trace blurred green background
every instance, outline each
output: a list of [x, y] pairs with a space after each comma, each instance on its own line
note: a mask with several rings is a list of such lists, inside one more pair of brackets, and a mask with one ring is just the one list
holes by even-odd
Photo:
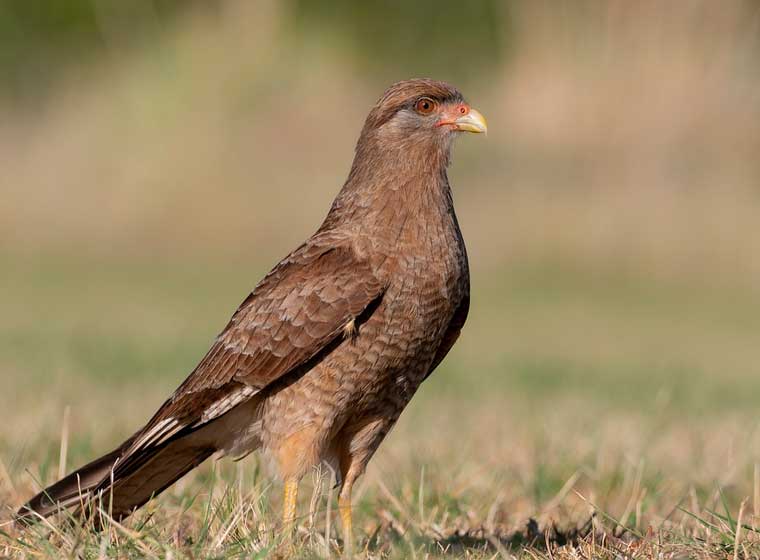
[[[217, 1], [5, 0], [0, 3], [0, 269], [0, 404], [5, 427], [0, 432], [0, 453], [14, 479], [31, 462], [54, 461], [63, 408], [71, 404], [72, 456], [82, 460], [132, 432], [195, 365], [234, 309], [270, 266], [316, 229], [345, 177], [363, 118], [387, 85], [402, 78], [425, 76], [452, 81], [489, 120], [489, 136], [459, 139], [450, 176], [472, 267], [473, 308], [464, 335], [438, 374], [426, 383], [393, 437], [397, 446], [418, 437], [420, 458], [435, 453], [415, 418], [468, 438], [488, 430], [534, 429], [550, 440], [613, 430], [622, 457], [649, 457], [649, 449], [670, 450], [649, 458], [664, 469], [690, 470], [695, 454], [676, 450], [680, 444], [715, 452], [701, 467], [718, 478], [726, 473], [721, 449], [742, 447], [750, 464], [758, 458], [756, 413], [760, 384], [760, 11], [754, 2], [515, 2]], [[588, 461], [588, 451], [568, 449], [566, 464]], [[450, 410], [471, 410], [467, 421], [451, 417]], [[501, 455], [505, 464], [517, 461], [514, 447]]]

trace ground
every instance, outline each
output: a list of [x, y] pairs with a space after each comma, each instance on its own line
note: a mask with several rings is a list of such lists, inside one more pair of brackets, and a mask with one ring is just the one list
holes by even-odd
[[[421, 390], [375, 458], [355, 497], [357, 556], [371, 558], [607, 558], [760, 557], [755, 523], [760, 521], [760, 442], [754, 402], [760, 391], [758, 365], [751, 360], [760, 324], [760, 296], [750, 289], [727, 290], [711, 282], [682, 283], [624, 272], [524, 263], [474, 280], [472, 317], [455, 351]], [[140, 425], [194, 365], [264, 267], [225, 261], [198, 268], [185, 260], [33, 259], [4, 255], [5, 285], [0, 295], [1, 367], [5, 386], [0, 401], [6, 424], [0, 437], [0, 489], [5, 517], [43, 483], [107, 450]], [[0, 539], [0, 555], [19, 557], [263, 557], [281, 551], [278, 531], [279, 487], [255, 455], [240, 462], [208, 462], [121, 525], [113, 524], [101, 534], [47, 524], [22, 532], [4, 522]], [[295, 555], [314, 558], [338, 555], [341, 543], [334, 494], [326, 480], [318, 494], [317, 474], [302, 487]]]

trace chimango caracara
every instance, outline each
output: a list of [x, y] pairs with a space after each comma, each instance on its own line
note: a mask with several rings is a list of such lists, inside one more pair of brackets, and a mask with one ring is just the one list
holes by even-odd
[[467, 255], [454, 210], [447, 172], [452, 142], [458, 132], [486, 132], [485, 118], [466, 103], [458, 90], [443, 82], [415, 78], [392, 85], [371, 110], [360, 135], [349, 176], [318, 231], [274, 267], [240, 306], [200, 363], [143, 428], [110, 453], [90, 463], [35, 496], [19, 512], [23, 519], [52, 515], [61, 508], [81, 509], [100, 500], [117, 520], [128, 515], [213, 454], [241, 457], [259, 448], [272, 459], [284, 481], [284, 525], [291, 526], [295, 517], [298, 482], [312, 466], [325, 461], [340, 475], [339, 507], [347, 543], [351, 541], [351, 488], [418, 388], [440, 363], [456, 341], [468, 313], [469, 283]]

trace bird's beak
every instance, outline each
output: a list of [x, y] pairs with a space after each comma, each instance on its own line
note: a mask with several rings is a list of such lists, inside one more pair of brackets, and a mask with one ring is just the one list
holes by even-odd
[[487, 133], [487, 125], [485, 117], [477, 110], [470, 108], [468, 113], [454, 120], [453, 123], [455, 130], [476, 133]]

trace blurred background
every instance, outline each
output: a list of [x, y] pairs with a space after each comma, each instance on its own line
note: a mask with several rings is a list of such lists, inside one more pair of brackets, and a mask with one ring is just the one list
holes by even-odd
[[54, 479], [63, 411], [70, 405], [70, 463], [88, 459], [135, 430], [195, 365], [238, 304], [272, 265], [316, 229], [347, 174], [363, 118], [386, 86], [402, 78], [425, 76], [450, 81], [489, 119], [489, 135], [459, 139], [450, 173], [458, 213], [471, 258], [473, 305], [464, 335], [437, 375], [426, 383], [369, 473], [413, 473], [403, 467], [426, 463], [443, 486], [464, 472], [470, 491], [528, 504], [522, 511], [533, 516], [578, 469], [587, 475], [586, 487], [624, 506], [623, 480], [650, 483], [651, 513], [665, 518], [665, 496], [709, 496], [719, 480], [736, 501], [749, 492], [760, 451], [757, 412], [760, 389], [760, 10], [754, 1], [550, 1], [392, 2], [97, 0], [3, 0], [0, 4], [0, 418], [0, 456], [10, 477], [4, 490], [15, 503], [35, 486], [30, 475]]

